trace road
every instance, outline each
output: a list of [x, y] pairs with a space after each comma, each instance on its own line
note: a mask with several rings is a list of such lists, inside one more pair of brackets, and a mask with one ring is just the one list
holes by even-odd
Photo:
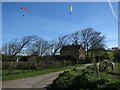
[[[12, 80], [2, 82], [2, 88], [44, 88], [50, 85], [55, 78], [57, 78], [57, 76], [61, 73], [65, 71], [57, 71], [59, 72], [54, 72], [47, 74], [45, 74], [37, 76], [26, 78], [22, 79]], [[78, 69], [84, 69], [88, 66], [92, 64], [85, 64], [85, 66], [83, 67], [78, 67]]]

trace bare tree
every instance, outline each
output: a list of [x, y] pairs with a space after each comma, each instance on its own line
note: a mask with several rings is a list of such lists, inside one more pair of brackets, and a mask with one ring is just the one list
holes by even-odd
[[106, 39], [105, 35], [101, 36], [101, 32], [98, 32], [94, 31], [92, 35], [92, 38], [90, 40], [90, 45], [89, 49], [91, 49], [91, 58], [93, 54], [93, 52], [94, 50], [99, 48], [100, 49], [101, 48], [102, 49], [106, 46], [105, 43], [105, 37]]
[[54, 54], [59, 53], [60, 50], [63, 46], [69, 44], [67, 43], [68, 39], [68, 37], [67, 39], [68, 35], [64, 35], [64, 36], [59, 37], [56, 39], [51, 41], [50, 46], [50, 50], [52, 55], [56, 55]]
[[102, 32], [98, 32], [96, 31], [92, 28], [88, 28], [86, 29], [81, 31], [81, 44], [83, 44], [83, 47], [85, 51], [85, 58], [86, 56], [86, 51], [87, 53], [87, 57], [88, 59], [88, 54], [89, 54], [88, 52], [91, 48], [92, 52], [94, 48], [98, 46], [102, 46], [106, 45], [103, 43], [105, 39], [105, 35], [102, 36], [101, 33]]
[[62, 36], [50, 41], [45, 40], [41, 38], [37, 41], [35, 42], [37, 43], [31, 44], [29, 45], [27, 51], [28, 51], [30, 55], [36, 55], [40, 56], [47, 55], [56, 55], [54, 54], [59, 53], [59, 51], [62, 47], [63, 46], [67, 44], [68, 38], [67, 40], [68, 35], [63, 35], [65, 36]]
[[7, 55], [11, 57], [11, 61], [15, 55], [16, 57], [16, 54], [20, 53], [20, 52], [24, 47], [25, 49], [25, 47], [28, 43], [29, 45], [31, 41], [34, 41], [38, 39], [38, 36], [33, 35], [31, 36], [26, 36], [19, 40], [18, 38], [15, 39], [10, 42], [3, 45], [2, 52]]
[[[89, 46], [90, 39], [92, 35], [93, 29], [92, 28], [87, 28], [87, 29], [81, 31], [80, 38], [81, 38], [81, 43], [83, 46], [85, 52], [85, 57], [86, 57], [86, 52], [87, 52], [87, 55], [88, 55], [88, 52], [87, 52], [88, 51], [88, 46]], [[88, 56], [87, 57], [88, 57]]]
[[11, 56], [15, 54], [15, 50], [18, 50], [19, 46], [19, 39], [17, 38], [13, 40], [8, 43], [6, 43], [3, 45], [2, 52], [7, 55], [10, 56]]
[[30, 44], [27, 49], [28, 50], [30, 55], [35, 55], [40, 56], [47, 55], [48, 54], [47, 50], [48, 52], [49, 42], [48, 41], [41, 38], [38, 38], [40, 39], [33, 44]]
[[80, 31], [77, 31], [69, 35], [69, 38], [72, 43], [72, 44], [77, 45], [81, 44], [80, 43]]

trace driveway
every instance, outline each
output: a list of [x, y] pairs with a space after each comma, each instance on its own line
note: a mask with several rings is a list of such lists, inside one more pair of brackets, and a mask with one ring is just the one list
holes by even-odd
[[[22, 79], [12, 80], [2, 82], [2, 88], [44, 88], [50, 85], [55, 78], [57, 78], [58, 75], [63, 72], [67, 70], [65, 70], [63, 71], [54, 72], [47, 74], [45, 74], [38, 76], [31, 77]], [[83, 67], [78, 67], [78, 69], [84, 69], [88, 66], [92, 64], [85, 64], [85, 66]]]

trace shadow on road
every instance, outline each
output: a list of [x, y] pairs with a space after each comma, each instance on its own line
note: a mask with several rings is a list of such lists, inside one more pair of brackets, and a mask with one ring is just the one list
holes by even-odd
[[45, 87], [43, 87], [47, 90], [52, 90], [52, 88], [53, 84], [50, 84]]

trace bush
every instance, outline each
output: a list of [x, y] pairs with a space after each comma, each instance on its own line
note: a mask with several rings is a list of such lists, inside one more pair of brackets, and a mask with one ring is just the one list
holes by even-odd
[[20, 59], [20, 61], [28, 61], [30, 57], [31, 59], [31, 56], [21, 56]]
[[[20, 61], [19, 62], [15, 62], [18, 64], [16, 68], [16, 69], [27, 70], [31, 70], [29, 69], [34, 70], [40, 70], [52, 68], [61, 68], [66, 66], [78, 64], [77, 63], [76, 57], [75, 59], [73, 56], [65, 56], [55, 55], [53, 56], [20, 56]], [[3, 62], [3, 67], [1, 68], [5, 69], [8, 69], [8, 64], [5, 62]], [[4, 58], [5, 60], [5, 57]]]
[[36, 70], [36, 68], [33, 62], [19, 62], [16, 69], [25, 70]]
[[3, 70], [8, 69], [8, 62], [2, 62], [2, 69], [5, 69]]
[[59, 77], [54, 80], [53, 83], [54, 86], [52, 87], [57, 88], [70, 88], [68, 87], [72, 84], [72, 80], [74, 79], [75, 76], [74, 73], [73, 73], [69, 71], [65, 71], [65, 72], [59, 75]]
[[116, 50], [114, 53], [114, 56], [118, 63], [119, 61], [120, 63], [120, 50]]
[[95, 90], [102, 89], [107, 90], [105, 89], [113, 90], [120, 89], [120, 81], [115, 81], [106, 79], [96, 78], [91, 76], [91, 71], [88, 69], [93, 68], [93, 66], [89, 66], [91, 67], [87, 68], [87, 70], [85, 70], [81, 73], [77, 72], [80, 70], [74, 69], [71, 71], [65, 71], [65, 72], [60, 74], [59, 77], [56, 78], [53, 82], [53, 87], [51, 88], [58, 88], [62, 89], [65, 88], [69, 88], [75, 90], [83, 89], [87, 90], [85, 89]]
[[120, 81], [116, 81], [108, 80], [107, 82], [100, 87], [100, 86], [97, 88], [107, 90], [109, 89], [110, 90], [119, 90], [120, 88]]
[[10, 56], [9, 56], [2, 54], [2, 61], [7, 61], [5, 62], [10, 61]]
[[8, 74], [12, 74], [15, 69], [16, 69], [17, 65], [15, 62], [6, 62], [6, 66], [7, 64], [6, 69], [8, 69]]
[[107, 51], [95, 51], [96, 55], [95, 53], [96, 62], [106, 59], [110, 59], [109, 58]]
[[109, 81], [106, 79], [101, 79], [99, 78], [96, 82], [96, 84], [103, 85], [107, 82]]
[[91, 60], [86, 58], [87, 59], [80, 59], [79, 62], [81, 64], [91, 63]]
[[72, 66], [73, 65], [77, 63], [77, 59], [75, 57], [68, 55], [64, 56], [58, 55], [54, 55], [53, 57], [52, 55], [52, 60], [55, 60], [64, 62], [64, 60], [67, 62], [71, 62]]

